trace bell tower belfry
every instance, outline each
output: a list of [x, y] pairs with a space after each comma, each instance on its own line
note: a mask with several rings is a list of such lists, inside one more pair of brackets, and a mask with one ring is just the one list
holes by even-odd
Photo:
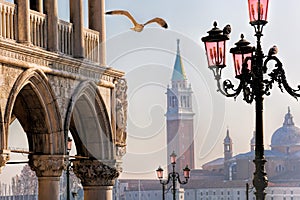
[[180, 53], [180, 49], [179, 44], [181, 40], [177, 39], [177, 51], [171, 82], [171, 87], [168, 86], [167, 93], [167, 111], [166, 115], [167, 127], [167, 146], [168, 152], [167, 159], [169, 163], [169, 155], [171, 155], [173, 151], [177, 154], [176, 166], [181, 171], [187, 164], [191, 169], [195, 169], [194, 155], [194, 138], [193, 119], [194, 115], [192, 107], [192, 91], [191, 86], [192, 85], [188, 84], [185, 72]]

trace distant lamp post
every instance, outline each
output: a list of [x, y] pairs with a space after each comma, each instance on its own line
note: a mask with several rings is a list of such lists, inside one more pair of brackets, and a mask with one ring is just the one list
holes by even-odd
[[[256, 43], [256, 47], [249, 46], [250, 43], [245, 40], [242, 33], [241, 38], [230, 51], [233, 55], [234, 63], [234, 67], [236, 78], [240, 81], [237, 87], [234, 86], [231, 81], [227, 79], [221, 85], [221, 72], [226, 66], [225, 52], [226, 40], [228, 40], [231, 29], [230, 25], [225, 26], [222, 30], [218, 29], [215, 21], [213, 27], [208, 33], [208, 36], [203, 37], [202, 40], [205, 45], [207, 60], [209, 69], [211, 69], [217, 82], [218, 91], [227, 97], [232, 97], [236, 98], [242, 91], [243, 96], [243, 100], [250, 104], [255, 101], [256, 118], [255, 147], [255, 160], [254, 158], [255, 168], [253, 183], [256, 191], [255, 194], [257, 200], [261, 200], [265, 199], [265, 189], [268, 184], [265, 168], [266, 161], [264, 155], [263, 128], [263, 99], [265, 95], [269, 95], [274, 83], [277, 82], [281, 91], [286, 91], [295, 98], [300, 97], [300, 86], [296, 89], [292, 89], [287, 82], [284, 70], [280, 61], [275, 55], [278, 51], [278, 47], [274, 45], [269, 51], [267, 55], [264, 55], [261, 45], [261, 40], [263, 28], [267, 23], [267, 17], [269, 0], [248, 0], [248, 4], [250, 23], [254, 28], [257, 40]], [[270, 60], [276, 63], [273, 69], [268, 72], [268, 64]]]
[[67, 143], [67, 150], [68, 160], [66, 172], [67, 180], [67, 200], [70, 200], [70, 172], [71, 162], [69, 157], [72, 146], [72, 140], [69, 136], [68, 138]]
[[183, 174], [185, 179], [183, 182], [180, 178], [180, 177], [179, 173], [175, 171], [176, 159], [177, 156], [173, 150], [173, 152], [170, 156], [172, 167], [172, 173], [171, 171], [168, 175], [168, 179], [167, 180], [163, 180], [163, 170], [160, 166], [156, 171], [158, 179], [159, 177], [160, 182], [162, 185], [162, 199], [165, 200], [165, 190], [166, 184], [167, 186], [172, 179], [172, 188], [173, 200], [176, 200], [176, 183], [178, 180], [179, 184], [181, 184], [183, 185], [188, 183], [188, 179], [190, 178], [190, 170], [187, 165], [183, 170]]

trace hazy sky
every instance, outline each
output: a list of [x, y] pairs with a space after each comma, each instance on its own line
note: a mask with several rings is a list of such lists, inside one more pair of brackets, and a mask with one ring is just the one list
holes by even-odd
[[[249, 24], [248, 15], [247, 0], [209, 0], [192, 0], [188, 1], [176, 0], [109, 0], [106, 4], [106, 10], [122, 9], [130, 11], [137, 21], [143, 23], [154, 17], [162, 17], [169, 23], [169, 30], [164, 30], [153, 24], [139, 34], [128, 29], [132, 26], [129, 20], [122, 16], [106, 16], [107, 38], [107, 65], [126, 72], [126, 76], [129, 88], [128, 93], [129, 108], [128, 113], [128, 142], [127, 153], [123, 162], [124, 172], [121, 177], [141, 177], [155, 178], [154, 172], [158, 165], [166, 166], [166, 131], [164, 114], [166, 113], [166, 89], [170, 81], [176, 53], [176, 39], [180, 38], [180, 49], [188, 80], [193, 90], [193, 103], [195, 115], [194, 125], [195, 141], [195, 158], [197, 167], [210, 160], [223, 156], [223, 140], [228, 126], [234, 144], [233, 148], [234, 154], [249, 151], [250, 147], [249, 143], [255, 126], [254, 122], [255, 116], [254, 105], [249, 105], [243, 101], [241, 96], [236, 99], [228, 99], [216, 92], [216, 85], [212, 73], [207, 67], [203, 44], [200, 39], [212, 28], [213, 21], [217, 20], [219, 28], [223, 28], [227, 23], [231, 24], [232, 30], [231, 39], [228, 43], [227, 57], [228, 67], [223, 70], [223, 79], [228, 78], [236, 82], [229, 49], [240, 39], [240, 34], [244, 33], [246, 39], [255, 44], [254, 30]], [[299, 40], [293, 35], [300, 30], [300, 26], [297, 22], [300, 17], [298, 10], [300, 6], [299, 0], [291, 0], [287, 1], [270, 1], [268, 19], [269, 23], [265, 26], [262, 41], [263, 50], [266, 54], [268, 49], [275, 44], [279, 47], [278, 56], [283, 63], [288, 80], [294, 88], [300, 81], [299, 75], [300, 70], [297, 63]], [[300, 104], [286, 93], [281, 93], [276, 86], [271, 92], [271, 96], [265, 98], [264, 115], [265, 147], [269, 149], [272, 133], [281, 126], [289, 105], [294, 118], [294, 122], [300, 126]], [[68, 21], [68, 0], [58, 0], [60, 18]]]

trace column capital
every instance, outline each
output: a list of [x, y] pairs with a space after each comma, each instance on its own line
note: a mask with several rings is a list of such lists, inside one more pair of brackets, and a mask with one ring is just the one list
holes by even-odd
[[119, 172], [116, 168], [108, 166], [101, 162], [97, 160], [76, 160], [74, 161], [73, 162], [73, 170], [77, 177], [81, 179], [81, 182], [83, 186], [110, 186], [114, 185], [114, 180], [118, 177], [120, 173]]
[[60, 177], [65, 167], [65, 160], [64, 155], [29, 155], [29, 165], [34, 172], [35, 170], [37, 177]]
[[8, 150], [0, 150], [0, 174], [1, 174], [2, 169], [10, 158], [10, 153], [9, 155], [10, 151]]

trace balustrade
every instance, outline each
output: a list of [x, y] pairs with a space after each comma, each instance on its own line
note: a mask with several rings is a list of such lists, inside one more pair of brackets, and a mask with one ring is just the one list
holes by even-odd
[[15, 40], [15, 31], [13, 30], [16, 30], [15, 23], [14, 24], [16, 16], [15, 13], [15, 5], [11, 3], [7, 2], [3, 2], [1, 3], [0, 4], [0, 37], [7, 39]]
[[46, 19], [46, 15], [36, 11], [30, 10], [30, 21], [31, 43], [36, 46], [41, 47], [46, 49], [47, 47], [47, 32], [46, 30], [47, 26]]
[[69, 23], [62, 20], [59, 20], [58, 25], [58, 36], [59, 52], [69, 55], [73, 55], [73, 27], [72, 23]]
[[85, 58], [91, 61], [95, 62], [99, 62], [99, 32], [89, 29], [84, 29], [84, 52]]
[[[2, 38], [17, 41], [17, 30], [18, 32], [17, 23], [16, 10], [17, 6], [14, 4], [9, 2], [1, 1], [0, 4], [0, 38]], [[47, 16], [44, 14], [30, 9], [30, 41], [32, 45], [43, 48], [43, 49], [47, 49]], [[59, 19], [58, 24], [58, 47], [60, 53], [72, 56], [74, 47], [73, 46], [74, 39], [73, 30], [73, 24]], [[101, 44], [99, 44], [99, 32], [89, 29], [83, 29], [84, 53], [84, 57], [88, 60], [94, 62], [99, 63], [99, 49]]]

